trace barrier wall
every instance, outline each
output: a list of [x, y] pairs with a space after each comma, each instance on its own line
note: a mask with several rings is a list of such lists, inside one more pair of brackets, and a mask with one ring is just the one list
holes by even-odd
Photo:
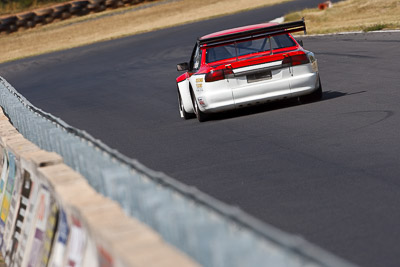
[[128, 217], [117, 203], [98, 194], [87, 182], [82, 176], [63, 163], [61, 158], [57, 153], [44, 151], [24, 138], [9, 122], [7, 117], [0, 111], [0, 160], [1, 164], [0, 191], [1, 214], [0, 221], [0, 248], [7, 266], [140, 266], [198, 266], [195, 262], [165, 243], [159, 235], [147, 226], [132, 218]]
[[[283, 232], [250, 216], [238, 209], [220, 202], [191, 187], [184, 185], [161, 173], [152, 171], [135, 160], [127, 158], [84, 132], [70, 126], [61, 120], [35, 107], [2, 78], [0, 78], [0, 104], [12, 123], [25, 137], [42, 149], [60, 154], [65, 164], [84, 177], [97, 192], [118, 202], [126, 213], [152, 228], [167, 242], [175, 247], [202, 266], [277, 266], [353, 266], [353, 265], [315, 246], [300, 238]], [[76, 209], [67, 209], [73, 217], [59, 217], [59, 221], [68, 221], [70, 228], [74, 225], [74, 235], [70, 233], [66, 246], [61, 241], [53, 251], [62, 251], [69, 250], [68, 243], [76, 243], [78, 247], [89, 240], [84, 233], [91, 233], [93, 225], [99, 224], [103, 225], [98, 236], [114, 236], [114, 227], [107, 223], [109, 219], [121, 216], [114, 213], [114, 205], [98, 208], [95, 200], [90, 208], [77, 203]], [[68, 199], [74, 204], [75, 198], [96, 193], [85, 186], [85, 190], [71, 191]], [[84, 218], [92, 223], [89, 228], [82, 229], [81, 215], [97, 210], [100, 212], [92, 219]], [[51, 199], [46, 192], [58, 187], [46, 186], [42, 198], [51, 203]], [[66, 182], [70, 179], [60, 170], [55, 170], [51, 174], [62, 176], [61, 180]], [[48, 174], [47, 178], [53, 181], [49, 173], [40, 169], [36, 178]], [[137, 244], [123, 241], [124, 247], [128, 250]], [[153, 249], [142, 249], [140, 255], [147, 255]], [[101, 249], [85, 249], [93, 254], [100, 253]], [[65, 231], [60, 234], [62, 240], [66, 240]], [[129, 231], [135, 231], [128, 226], [121, 228]], [[53, 166], [40, 166], [49, 171]], [[86, 185], [85, 181], [79, 179], [79, 185]], [[55, 192], [62, 196], [63, 189]], [[123, 236], [122, 232], [117, 232], [116, 236]], [[93, 199], [88, 196], [84, 201], [89, 201]], [[82, 255], [73, 260], [83, 259]], [[95, 198], [104, 199], [100, 195]], [[108, 249], [105, 244], [103, 249]], [[6, 166], [12, 166], [11, 162]], [[105, 255], [103, 260], [107, 261]]]
[[37, 25], [43, 25], [51, 23], [56, 20], [64, 20], [74, 16], [81, 16], [86, 15], [92, 12], [100, 12], [110, 8], [115, 8], [138, 4], [144, 2], [152, 2], [157, 0], [75, 0], [53, 5], [38, 9], [24, 12], [13, 15], [7, 15], [0, 18], [0, 33], [4, 32], [8, 34], [15, 32], [22, 28], [25, 29], [33, 28]]

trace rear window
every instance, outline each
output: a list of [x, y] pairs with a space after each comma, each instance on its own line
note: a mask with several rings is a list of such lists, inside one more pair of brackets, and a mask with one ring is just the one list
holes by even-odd
[[282, 35], [278, 35], [270, 37], [250, 40], [248, 41], [237, 42], [221, 46], [213, 47], [206, 49], [206, 62], [209, 63], [226, 59], [233, 58], [268, 51], [270, 51], [272, 45], [272, 50], [290, 47], [292, 47], [296, 45], [292, 38], [289, 35], [286, 34]]

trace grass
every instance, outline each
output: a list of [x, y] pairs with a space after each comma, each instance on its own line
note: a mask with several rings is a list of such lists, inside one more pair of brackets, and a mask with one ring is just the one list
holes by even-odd
[[362, 30], [363, 32], [378, 31], [382, 30], [387, 29], [391, 26], [387, 24], [374, 24], [376, 25], [366, 26], [362, 27]]
[[0, 53], [0, 62], [4, 62], [26, 57], [70, 48], [131, 35], [188, 23], [203, 20], [207, 18], [221, 16], [236, 13], [242, 11], [280, 3], [288, 1], [289, 0], [253, 0], [249, 2], [248, 0], [202, 0], [201, 5], [194, 5], [192, 0], [176, 0], [174, 1], [157, 1], [157, 5], [153, 4], [143, 4], [136, 6], [98, 13], [88, 15], [37, 27], [33, 29], [0, 36], [0, 46], [5, 53]]
[[314, 9], [307, 9], [300, 12], [294, 12], [285, 16], [285, 21], [292, 21], [300, 19], [304, 16], [307, 26], [307, 32], [310, 34], [319, 34], [352, 31], [362, 31], [366, 32], [370, 31], [392, 29], [400, 29], [400, 0], [346, 0], [334, 4], [332, 8], [324, 10]]

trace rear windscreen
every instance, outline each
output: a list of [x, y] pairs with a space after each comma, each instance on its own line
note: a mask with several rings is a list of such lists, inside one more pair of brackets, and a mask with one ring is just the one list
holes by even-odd
[[255, 39], [247, 41], [237, 42], [221, 46], [213, 47], [206, 49], [206, 63], [209, 63], [226, 59], [233, 58], [268, 51], [270, 51], [272, 45], [272, 50], [277, 49], [292, 47], [296, 45], [292, 38], [289, 35], [285, 34], [283, 35], [279, 35], [263, 38]]

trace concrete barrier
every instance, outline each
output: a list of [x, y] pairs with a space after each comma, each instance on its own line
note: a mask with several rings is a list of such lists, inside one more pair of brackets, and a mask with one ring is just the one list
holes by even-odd
[[7, 266], [159, 266], [199, 266], [194, 261], [171, 246], [165, 243], [158, 233], [137, 220], [126, 215], [119, 204], [97, 193], [88, 183], [86, 179], [63, 163], [62, 157], [55, 153], [42, 150], [37, 146], [27, 140], [13, 127], [4, 113], [0, 109], [0, 202], [1, 206], [0, 229], [0, 249]]

